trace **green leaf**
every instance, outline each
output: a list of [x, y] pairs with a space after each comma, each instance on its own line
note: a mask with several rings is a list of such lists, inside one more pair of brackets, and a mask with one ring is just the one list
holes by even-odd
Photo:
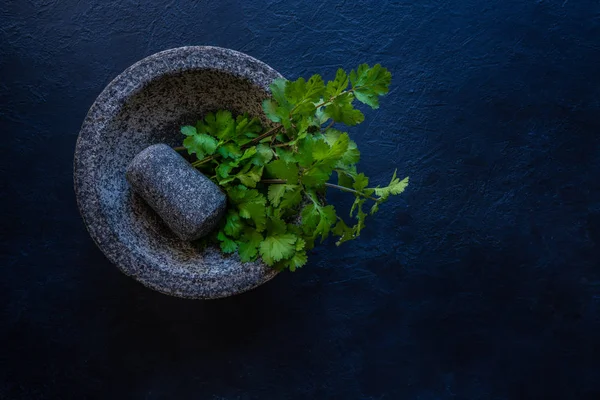
[[230, 111], [222, 110], [218, 110], [215, 115], [215, 136], [222, 140], [225, 140], [233, 137], [234, 132], [235, 128], [235, 122]]
[[287, 99], [285, 95], [286, 85], [288, 81], [283, 78], [277, 78], [271, 83], [269, 87], [273, 98], [280, 106], [288, 106], [289, 104]]
[[296, 251], [292, 258], [291, 258], [286, 262], [286, 266], [288, 267], [290, 271], [294, 272], [297, 269], [303, 266], [307, 263], [308, 258], [307, 257], [306, 251]]
[[344, 156], [348, 149], [350, 140], [347, 133], [342, 133], [331, 147], [331, 149], [327, 155], [328, 160], [329, 159], [338, 161]]
[[300, 238], [298, 238], [295, 247], [296, 251], [300, 251], [304, 249], [306, 245], [306, 241], [304, 239]]
[[241, 220], [238, 213], [231, 209], [227, 211], [226, 217], [226, 221], [225, 225], [223, 229], [224, 233], [230, 237], [234, 238], [238, 238], [242, 231], [245, 225]]
[[404, 178], [401, 182], [396, 176], [396, 171], [395, 171], [392, 178], [390, 183], [387, 187], [381, 188], [375, 188], [374, 190], [375, 194], [383, 200], [387, 199], [391, 195], [396, 195], [401, 194], [405, 190], [409, 183], [409, 177]]
[[352, 188], [353, 186], [354, 181], [351, 174], [350, 174], [345, 170], [338, 169], [337, 171], [338, 177], [338, 185], [349, 188]]
[[301, 186], [297, 185], [287, 185], [287, 189], [283, 196], [280, 206], [280, 208], [285, 209], [290, 209], [295, 207], [301, 203], [303, 198]]
[[251, 158], [253, 158], [257, 152], [257, 147], [253, 146], [245, 150], [243, 154], [236, 162], [236, 167], [242, 161]]
[[198, 158], [200, 159], [207, 155], [213, 155], [218, 145], [218, 141], [213, 137], [206, 134], [196, 134], [187, 137], [184, 139], [183, 144], [190, 154], [196, 153]]
[[318, 166], [318, 165], [312, 167], [308, 170], [302, 175], [302, 182], [305, 186], [310, 187], [320, 187], [324, 185], [328, 181], [331, 174], [332, 169], [328, 165]]
[[313, 146], [314, 148], [313, 139], [310, 135], [298, 141], [298, 152], [295, 156], [298, 163], [301, 167], [306, 168], [310, 167], [314, 160], [313, 153]]
[[258, 232], [254, 229], [248, 228], [243, 234], [240, 242], [238, 242], [239, 246], [239, 251], [240, 259], [244, 262], [254, 261], [258, 253], [258, 248], [263, 240], [263, 236]]
[[283, 161], [287, 163], [295, 163], [296, 159], [292, 151], [279, 147], [280, 148], [276, 148], [276, 153], [279, 158]]
[[325, 107], [325, 114], [336, 122], [344, 123], [349, 126], [355, 125], [364, 121], [364, 116], [361, 111], [355, 109], [352, 105], [353, 95], [350, 93], [345, 93], [335, 98], [332, 103]]
[[242, 184], [248, 187], [252, 188], [256, 187], [256, 185], [261, 179], [264, 167], [262, 166], [254, 166], [251, 170], [245, 173], [241, 173], [236, 175]]
[[[320, 75], [314, 74], [307, 82], [302, 77], [292, 82], [288, 81], [285, 87], [285, 96], [289, 102], [296, 105], [302, 103], [308, 102], [310, 103], [318, 101], [322, 97], [325, 88], [324, 83]], [[314, 112], [314, 104], [312, 108]]]
[[312, 152], [313, 150], [313, 156], [314, 160], [322, 160], [328, 158], [331, 149], [330, 145], [323, 139], [313, 140]]
[[228, 192], [229, 199], [238, 209], [240, 217], [247, 219], [251, 219], [254, 223], [258, 231], [264, 230], [266, 222], [266, 198], [255, 189], [249, 190], [243, 186], [232, 187]]
[[317, 226], [316, 230], [316, 234], [320, 234], [323, 240], [329, 235], [330, 229], [332, 225], [336, 222], [337, 216], [333, 205], [329, 205], [324, 207], [320, 210], [320, 220]]
[[269, 236], [275, 235], [282, 234], [286, 233], [286, 223], [282, 220], [280, 218], [274, 217], [267, 220], [266, 229]]
[[219, 165], [215, 170], [218, 176], [222, 178], [226, 178], [230, 175], [229, 174], [233, 168], [233, 166], [227, 163], [224, 162], [220, 164]]
[[282, 179], [286, 180], [290, 184], [296, 184], [298, 181], [298, 174], [299, 170], [297, 165], [291, 163], [287, 163], [282, 160], [274, 160], [267, 164], [266, 167], [268, 173], [271, 176], [278, 179]]
[[335, 79], [332, 81], [328, 81], [325, 92], [325, 96], [329, 98], [336, 96], [342, 93], [347, 88], [348, 84], [348, 77], [346, 73], [343, 69], [339, 68], [336, 73]]
[[285, 118], [288, 116], [284, 113], [286, 112], [278, 106], [277, 102], [271, 99], [265, 99], [262, 103], [263, 110], [267, 118], [274, 122], [281, 122], [283, 118]]
[[236, 159], [241, 157], [243, 153], [242, 152], [239, 146], [234, 143], [228, 143], [218, 148], [218, 152], [223, 158], [227, 158]]
[[354, 179], [354, 181], [353, 188], [358, 191], [361, 191], [367, 187], [369, 182], [369, 178], [364, 175], [364, 173], [359, 173], [361, 174], [356, 175]]
[[331, 226], [337, 221], [337, 216], [333, 205], [329, 205], [324, 207], [318, 206], [313, 203], [304, 207], [301, 213], [301, 222], [302, 228], [305, 234], [313, 238], [321, 235], [323, 240], [328, 236]]
[[[348, 138], [348, 144], [347, 149], [344, 153], [339, 161], [338, 166], [343, 166], [355, 164], [360, 160], [360, 153], [355, 142]], [[323, 136], [329, 145], [332, 146], [337, 142], [341, 135], [346, 134], [339, 131], [335, 129], [329, 128]]]
[[320, 215], [314, 203], [310, 203], [303, 208], [301, 212], [301, 225], [304, 233], [312, 237], [315, 230], [320, 220]]
[[197, 131], [195, 127], [191, 126], [183, 126], [181, 129], [181, 133], [187, 136], [192, 136], [197, 134]]
[[235, 135], [237, 138], [244, 137], [255, 138], [262, 131], [262, 127], [259, 118], [251, 118], [246, 114], [242, 114], [244, 115], [240, 115], [236, 118], [235, 129]]
[[260, 245], [259, 252], [266, 264], [271, 266], [276, 262], [291, 257], [295, 251], [295, 243], [298, 237], [293, 234], [278, 234], [276, 235], [271, 235], [266, 237]]
[[337, 223], [332, 230], [333, 234], [339, 237], [339, 238], [336, 244], [338, 246], [347, 241], [354, 239], [354, 230], [346, 225], [346, 224], [342, 219], [338, 219]]
[[270, 184], [268, 190], [268, 197], [269, 201], [274, 205], [272, 206], [278, 207], [281, 200], [286, 190], [287, 185], [283, 184]]
[[227, 237], [222, 231], [219, 231], [217, 238], [221, 242], [220, 244], [221, 250], [225, 253], [231, 253], [235, 251], [236, 251], [238, 246], [236, 242]]
[[367, 64], [362, 64], [357, 69], [357, 71], [351, 71], [350, 76], [350, 80], [352, 84], [356, 98], [361, 102], [368, 105], [374, 109], [379, 108], [379, 102], [378, 97], [389, 92], [389, 86], [391, 82], [391, 73], [379, 64], [374, 65], [371, 69]]
[[267, 164], [273, 157], [273, 153], [270, 147], [266, 144], [261, 143], [254, 147], [256, 149], [256, 153], [252, 160], [253, 164], [261, 166]]

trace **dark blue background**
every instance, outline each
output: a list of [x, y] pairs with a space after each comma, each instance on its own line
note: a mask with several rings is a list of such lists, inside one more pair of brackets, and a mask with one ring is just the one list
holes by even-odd
[[[2, 249], [0, 289], [0, 399], [600, 399], [600, 3], [596, 0], [560, 0], [284, 1], [280, 0], [160, 1], [4, 0], [0, 6], [0, 121], [2, 160]], [[72, 187], [72, 159], [77, 133], [90, 104], [112, 78], [137, 60], [160, 50], [191, 44], [216, 45], [242, 51], [268, 63], [289, 78], [320, 72], [330, 79], [338, 67], [353, 68], [360, 62], [381, 63], [393, 72], [393, 88], [377, 111], [366, 111], [366, 122], [350, 132], [364, 154], [360, 167], [378, 183], [386, 182], [394, 168], [413, 179], [405, 195], [386, 204], [359, 241], [337, 249], [331, 242], [318, 248], [303, 271], [283, 274], [262, 288], [237, 297], [211, 302], [183, 300], [154, 293], [119, 272], [92, 243], [79, 216]], [[331, 194], [331, 200], [341, 208], [349, 203], [345, 195]]]

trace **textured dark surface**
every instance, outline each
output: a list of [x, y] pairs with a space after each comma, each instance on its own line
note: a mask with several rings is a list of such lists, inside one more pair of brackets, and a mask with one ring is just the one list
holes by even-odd
[[[216, 2], [8, 0], [0, 4], [0, 131], [2, 135], [2, 252], [0, 284], [0, 399], [122, 398], [127, 399], [600, 399], [600, 76], [600, 4], [594, 0], [296, 2], [227, 0]], [[364, 155], [361, 166], [368, 175], [388, 174], [394, 168], [411, 176], [411, 185], [403, 199], [387, 203], [359, 241], [337, 249], [332, 243], [317, 248], [304, 271], [286, 274], [245, 295], [210, 302], [176, 299], [148, 290], [113, 267], [96, 248], [79, 217], [72, 188], [72, 162], [76, 136], [89, 106], [110, 80], [134, 62], [157, 51], [189, 44], [219, 45], [248, 53], [290, 78], [319, 71], [330, 78], [338, 66], [351, 68], [360, 62], [381, 62], [394, 73], [393, 89], [378, 111], [366, 111], [366, 123], [350, 131]], [[345, 196], [335, 194], [330, 201], [348, 205]]]

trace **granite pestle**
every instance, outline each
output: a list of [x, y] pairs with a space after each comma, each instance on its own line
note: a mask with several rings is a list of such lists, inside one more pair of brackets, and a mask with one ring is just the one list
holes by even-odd
[[174, 150], [166, 144], [155, 144], [145, 149], [135, 156], [126, 168], [126, 178], [133, 190], [142, 197], [176, 235], [184, 241], [193, 241], [206, 235], [214, 229], [226, 210], [226, 197], [219, 187], [195, 168]]

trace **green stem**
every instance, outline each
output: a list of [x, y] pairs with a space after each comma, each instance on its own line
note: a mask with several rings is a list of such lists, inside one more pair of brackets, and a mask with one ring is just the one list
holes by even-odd
[[282, 125], [279, 125], [275, 127], [255, 138], [250, 142], [243, 146], [241, 147], [244, 148], [250, 147], [253, 145], [259, 142], [263, 139], [273, 135], [277, 133], [282, 127]]
[[[352, 193], [356, 194], [374, 201], [378, 201], [380, 199], [365, 194], [359, 191], [353, 189], [338, 185], [329, 183], [325, 183], [325, 186]], [[288, 180], [280, 179], [264, 179], [259, 182], [267, 184], [286, 184]]]
[[178, 147], [174, 147], [172, 148], [176, 151], [182, 151], [187, 149], [183, 146], [179, 146]]
[[[316, 105], [315, 104], [315, 109], [317, 109], [329, 103], [333, 102], [334, 99], [346, 93], [350, 93], [354, 92], [354, 88], [351, 89], [347, 90], [346, 90], [339, 94], [335, 96], [331, 97], [331, 98]], [[302, 104], [302, 102], [298, 104], [291, 110], [289, 115], [290, 119], [296, 109]]]
[[353, 193], [372, 200], [375, 201], [380, 200], [376, 198], [365, 194], [359, 191], [349, 188], [342, 186], [329, 183], [325, 183], [325, 186], [338, 189], [344, 191]]
[[206, 163], [214, 159], [216, 155], [212, 155], [196, 161], [192, 163], [192, 166], [197, 167]]

